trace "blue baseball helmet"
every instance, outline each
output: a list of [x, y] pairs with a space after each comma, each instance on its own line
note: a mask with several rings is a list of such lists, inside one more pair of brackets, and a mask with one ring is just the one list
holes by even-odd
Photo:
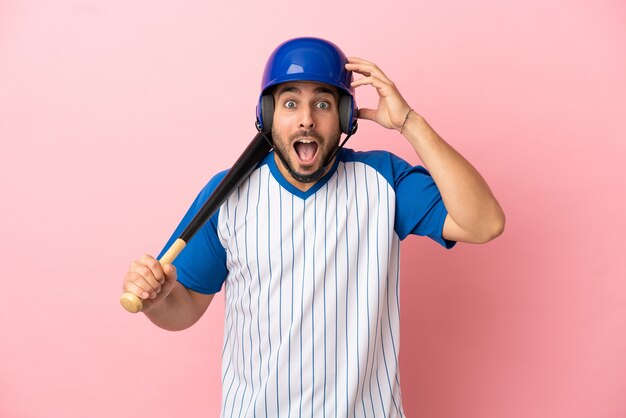
[[351, 85], [352, 79], [352, 72], [345, 69], [347, 59], [345, 55], [335, 44], [319, 38], [305, 37], [288, 40], [277, 47], [269, 58], [265, 67], [261, 84], [261, 92], [256, 110], [257, 122], [257, 130], [264, 132], [271, 132], [271, 125], [273, 120], [274, 106], [273, 97], [271, 93], [273, 87], [279, 84], [292, 81], [310, 81], [324, 83], [337, 87], [340, 93], [339, 104], [339, 115], [341, 132], [352, 135], [357, 129], [357, 108], [354, 96], [354, 89]]

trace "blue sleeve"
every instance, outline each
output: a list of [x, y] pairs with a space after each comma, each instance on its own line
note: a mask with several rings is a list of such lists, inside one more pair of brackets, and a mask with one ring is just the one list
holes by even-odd
[[[187, 243], [185, 247], [173, 263], [177, 270], [177, 280], [187, 288], [200, 293], [207, 294], [217, 293], [221, 288], [228, 274], [226, 266], [226, 252], [218, 237], [217, 230], [218, 210], [196, 233]], [[209, 181], [196, 198], [160, 254], [159, 259], [180, 235], [203, 205], [226, 174], [225, 171], [218, 174]]]
[[394, 175], [394, 187], [396, 194], [396, 231], [401, 240], [411, 234], [429, 237], [449, 250], [457, 243], [454, 241], [445, 240], [442, 236], [443, 225], [448, 212], [444, 205], [440, 192], [430, 174], [424, 167], [418, 166], [413, 167], [403, 160], [393, 155], [392, 160]]

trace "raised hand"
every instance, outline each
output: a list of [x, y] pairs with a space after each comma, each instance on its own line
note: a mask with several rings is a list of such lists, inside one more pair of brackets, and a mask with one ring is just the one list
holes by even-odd
[[399, 92], [395, 85], [382, 71], [377, 65], [363, 59], [355, 57], [348, 57], [348, 62], [344, 68], [355, 73], [363, 75], [364, 77], [354, 81], [351, 85], [356, 88], [365, 85], [370, 85], [376, 89], [379, 97], [377, 109], [359, 108], [358, 117], [362, 119], [366, 119], [374, 121], [386, 128], [400, 131], [411, 109]]

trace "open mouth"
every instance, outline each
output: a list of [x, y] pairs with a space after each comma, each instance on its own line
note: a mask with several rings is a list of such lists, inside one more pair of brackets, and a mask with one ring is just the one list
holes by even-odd
[[316, 141], [307, 138], [303, 138], [294, 142], [293, 146], [299, 159], [302, 164], [310, 164], [314, 161], [317, 154], [318, 149], [318, 145]]

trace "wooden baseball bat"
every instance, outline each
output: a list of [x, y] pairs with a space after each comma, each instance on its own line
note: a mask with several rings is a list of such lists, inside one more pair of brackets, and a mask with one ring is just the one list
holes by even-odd
[[[193, 236], [216, 211], [230, 195], [251, 173], [272, 148], [268, 139], [263, 133], [258, 133], [234, 164], [207, 200], [182, 233], [158, 261], [163, 265], [172, 263]], [[120, 302], [127, 311], [134, 313], [141, 311], [142, 307], [142, 299], [130, 292], [125, 292], [121, 295]]]

